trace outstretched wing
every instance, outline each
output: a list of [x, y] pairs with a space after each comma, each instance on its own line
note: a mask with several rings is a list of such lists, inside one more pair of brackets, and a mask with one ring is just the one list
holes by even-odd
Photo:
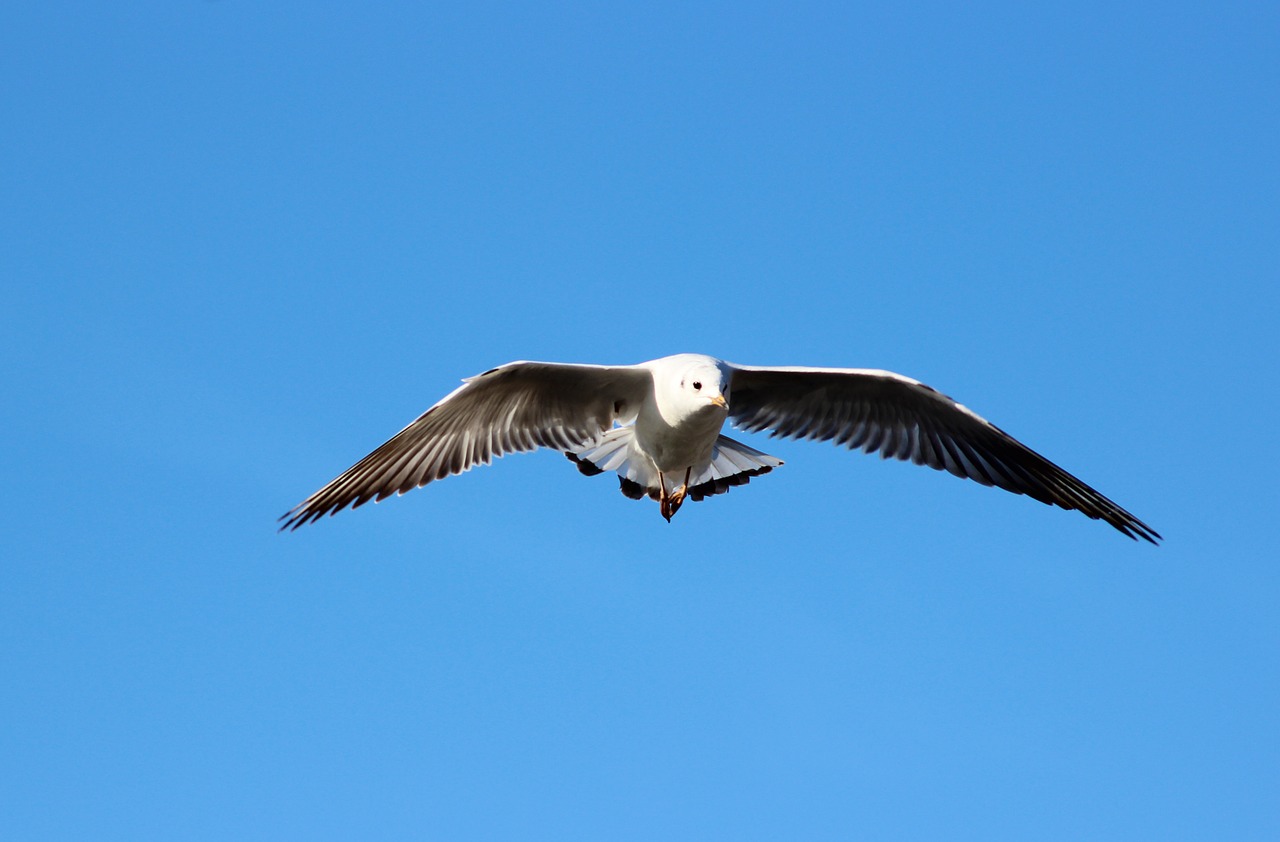
[[652, 376], [641, 366], [608, 367], [520, 361], [509, 363], [469, 379], [403, 430], [283, 516], [281, 529], [295, 529], [324, 515], [386, 498], [466, 470], [508, 453], [533, 450], [544, 446], [566, 451], [582, 447], [618, 421], [630, 421], [652, 390]]
[[737, 427], [750, 431], [769, 431], [771, 435], [829, 441], [849, 447], [927, 466], [1083, 514], [1107, 522], [1130, 538], [1142, 538], [1153, 543], [1161, 537], [1155, 531], [1109, 499], [964, 406], [919, 382], [888, 371], [859, 369], [785, 368], [733, 366], [729, 415]]

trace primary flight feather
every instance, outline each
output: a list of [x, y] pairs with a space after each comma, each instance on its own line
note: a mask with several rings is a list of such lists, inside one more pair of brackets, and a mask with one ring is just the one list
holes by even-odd
[[328, 514], [407, 491], [510, 453], [548, 447], [564, 452], [584, 474], [617, 473], [623, 494], [636, 499], [647, 496], [659, 502], [661, 514], [669, 521], [687, 497], [696, 500], [726, 491], [783, 463], [778, 459], [720, 434], [726, 419], [743, 431], [825, 441], [935, 468], [1105, 521], [1125, 535], [1155, 543], [1161, 536], [1133, 515], [964, 406], [919, 382], [885, 370], [738, 366], [704, 355], [680, 354], [632, 366], [603, 366], [519, 361], [510, 363], [471, 378], [378, 448], [284, 515], [282, 529], [294, 529]]

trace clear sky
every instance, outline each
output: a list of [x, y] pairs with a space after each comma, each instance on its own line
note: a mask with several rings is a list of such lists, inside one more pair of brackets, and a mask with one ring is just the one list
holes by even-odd
[[[19, 840], [262, 839], [1280, 839], [1280, 554], [1276, 548], [1280, 335], [1280, 20], [1275, 3], [693, 4], [17, 2], [0, 10], [0, 254], [5, 498], [0, 515], [0, 836]], [[282, 536], [275, 519], [471, 375], [514, 358], [627, 364], [687, 350], [749, 364], [881, 367], [911, 375], [962, 401], [1134, 512], [1167, 538], [1159, 549], [1129, 540], [1101, 523], [928, 470], [811, 443], [743, 436], [788, 464], [728, 495], [685, 506], [669, 526], [652, 503], [625, 500], [611, 477], [582, 478], [559, 453], [527, 454]]]

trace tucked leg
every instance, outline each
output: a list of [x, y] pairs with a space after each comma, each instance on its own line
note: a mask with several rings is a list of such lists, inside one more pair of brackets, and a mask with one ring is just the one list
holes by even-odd
[[669, 522], [672, 516], [678, 511], [687, 495], [688, 485], [691, 475], [692, 465], [687, 469], [682, 485], [669, 495], [665, 495], [665, 483], [663, 487], [666, 503], [663, 514]]
[[659, 495], [660, 513], [669, 523], [674, 512], [670, 504], [670, 498], [667, 491], [664, 474], [658, 470], [659, 488]]

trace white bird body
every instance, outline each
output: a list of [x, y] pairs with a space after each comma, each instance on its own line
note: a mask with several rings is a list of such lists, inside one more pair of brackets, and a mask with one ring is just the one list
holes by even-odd
[[668, 522], [687, 496], [695, 501], [724, 492], [780, 465], [783, 461], [720, 434], [726, 419], [747, 432], [768, 431], [770, 435], [822, 440], [924, 465], [1101, 519], [1126, 535], [1155, 543], [1158, 533], [1107, 498], [963, 406], [918, 381], [887, 371], [863, 369], [737, 366], [705, 355], [679, 354], [628, 367], [529, 362], [512, 362], [471, 378], [380, 447], [283, 516], [284, 528], [294, 528], [350, 506], [357, 507], [467, 470], [506, 453], [552, 447], [564, 453], [586, 475], [615, 472], [626, 497], [655, 499]]
[[[691, 467], [704, 467], [710, 461], [712, 449], [729, 413], [724, 402], [715, 403], [713, 398], [722, 397], [721, 384], [728, 379], [712, 358], [687, 353], [643, 364], [652, 367], [652, 399], [642, 403], [635, 425], [635, 435], [642, 451], [648, 455], [661, 472], [672, 473]], [[692, 383], [702, 384], [698, 390], [692, 392]]]

